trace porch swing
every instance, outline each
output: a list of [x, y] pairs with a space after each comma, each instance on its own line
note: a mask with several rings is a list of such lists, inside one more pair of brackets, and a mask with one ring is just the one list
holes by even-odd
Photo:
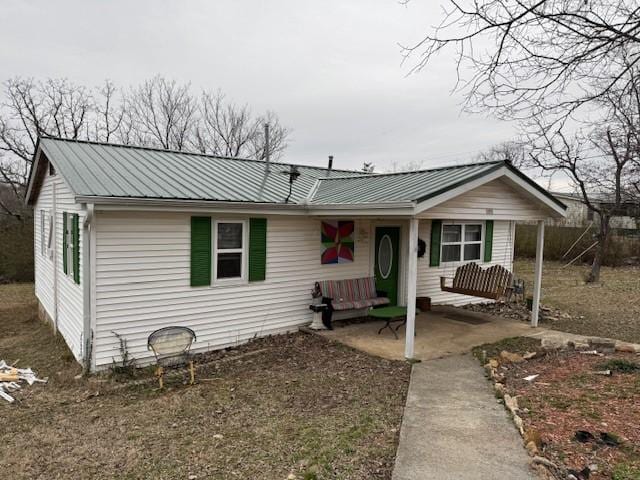
[[[501, 265], [494, 265], [484, 270], [475, 262], [470, 262], [456, 268], [455, 273], [453, 277], [441, 276], [440, 281], [441, 291], [496, 300], [510, 295], [512, 288], [513, 274]], [[485, 221], [485, 249], [484, 262], [491, 262], [493, 230], [493, 221]], [[432, 221], [432, 246], [437, 246], [439, 252], [442, 225], [440, 221]], [[508, 248], [505, 248], [505, 256], [503, 264], [507, 263], [508, 252], [512, 251], [512, 230], [510, 227]]]

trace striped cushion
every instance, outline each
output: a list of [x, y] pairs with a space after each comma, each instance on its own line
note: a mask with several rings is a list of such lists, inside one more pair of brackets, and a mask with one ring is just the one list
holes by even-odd
[[[341, 280], [329, 280], [321, 281], [320, 285], [323, 296], [334, 299], [334, 303], [357, 302], [377, 298], [374, 277], [361, 278]], [[361, 307], [352, 307], [355, 308], [363, 308]]]

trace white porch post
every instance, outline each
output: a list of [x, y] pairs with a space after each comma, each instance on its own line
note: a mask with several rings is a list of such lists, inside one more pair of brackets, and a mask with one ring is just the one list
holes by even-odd
[[538, 327], [538, 320], [540, 303], [541, 287], [542, 280], [543, 260], [544, 236], [545, 223], [543, 219], [538, 222], [537, 234], [536, 255], [534, 286], [532, 310], [531, 315], [531, 327]]
[[405, 358], [409, 359], [413, 358], [414, 354], [415, 319], [416, 311], [416, 294], [417, 272], [418, 229], [419, 220], [415, 218], [410, 218], [408, 258], [407, 279], [407, 317], [405, 333]]

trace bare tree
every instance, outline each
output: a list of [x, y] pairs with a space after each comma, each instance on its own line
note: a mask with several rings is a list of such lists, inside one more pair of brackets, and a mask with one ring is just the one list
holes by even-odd
[[114, 140], [119, 141], [123, 140], [122, 127], [126, 112], [123, 104], [119, 101], [118, 90], [114, 83], [110, 80], [106, 80], [102, 87], [97, 89], [95, 105], [95, 119], [93, 132], [89, 133], [88, 137], [96, 141], [106, 142], [110, 142]]
[[225, 96], [220, 92], [211, 92], [203, 91], [199, 102], [200, 114], [193, 141], [195, 149], [202, 153], [234, 157], [240, 157], [262, 159], [266, 157], [266, 144], [264, 136], [264, 126], [267, 122], [270, 127], [269, 150], [270, 157], [275, 160], [281, 156], [287, 145], [288, 129], [280, 125], [277, 116], [272, 112], [267, 112], [265, 116], [254, 117], [251, 111], [247, 105], [239, 106], [231, 102], [226, 101]]
[[635, 67], [640, 59], [640, 8], [635, 0], [447, 0], [444, 9], [444, 18], [439, 26], [417, 43], [404, 49], [407, 58], [415, 59], [413, 71], [422, 69], [439, 53], [449, 47], [455, 48], [459, 81], [457, 87], [466, 93], [466, 107], [471, 111], [490, 109], [498, 116], [505, 119], [528, 118], [542, 114], [552, 124], [562, 123], [567, 116], [616, 89], [624, 88], [628, 81], [628, 72]]
[[[91, 93], [85, 88], [74, 84], [64, 79], [52, 79], [42, 82], [38, 82], [32, 79], [14, 78], [5, 82], [5, 97], [0, 106], [2, 113], [0, 117], [0, 152], [4, 153], [0, 158], [0, 179], [13, 192], [17, 199], [22, 198], [38, 137], [42, 135], [57, 136], [75, 139], [84, 138], [88, 124], [88, 117], [93, 107]], [[0, 199], [0, 212], [20, 218], [24, 214], [23, 209], [15, 207], [21, 202], [8, 202]]]
[[525, 163], [552, 174], [562, 172], [572, 181], [588, 209], [596, 214], [598, 221], [597, 248], [588, 281], [593, 283], [599, 281], [602, 262], [608, 246], [611, 232], [611, 218], [619, 213], [628, 204], [640, 204], [638, 165], [640, 153], [640, 80], [634, 71], [627, 73], [631, 78], [622, 91], [612, 90], [598, 100], [605, 112], [604, 117], [597, 121], [590, 121], [570, 135], [561, 129], [552, 132], [541, 127], [544, 122], [540, 121], [535, 136], [531, 138], [533, 149]]
[[197, 111], [196, 103], [191, 95], [189, 85], [180, 85], [174, 80], [168, 80], [160, 76], [157, 76], [130, 90], [124, 100], [126, 115], [124, 120], [128, 131], [135, 131], [134, 137], [139, 144], [167, 149], [182, 150], [187, 146], [193, 132]]
[[[530, 155], [517, 164], [536, 167], [547, 174], [565, 174], [581, 194], [588, 208], [598, 214], [600, 221], [598, 249], [589, 280], [597, 281], [610, 233], [610, 217], [632, 191], [638, 192], [638, 144], [636, 136], [638, 121], [638, 63], [640, 59], [640, 8], [636, 0], [447, 0], [441, 24], [416, 44], [405, 48], [406, 58], [416, 58], [413, 71], [421, 70], [438, 54], [449, 47], [455, 48], [458, 77], [456, 88], [466, 95], [465, 107], [469, 112], [489, 111], [499, 118], [519, 121], [526, 135], [526, 144], [534, 147]], [[609, 198], [609, 202], [597, 202], [596, 198]]]
[[41, 81], [17, 77], [4, 82], [4, 97], [0, 104], [0, 180], [5, 192], [0, 199], [0, 214], [21, 217], [24, 213], [20, 201], [7, 201], [7, 190], [20, 200], [24, 194], [33, 156], [38, 138], [44, 136], [150, 146], [176, 150], [191, 150], [216, 155], [237, 156], [262, 159], [265, 155], [264, 123], [270, 123], [269, 154], [276, 161], [286, 149], [289, 132], [272, 111], [256, 117], [247, 106], [240, 107], [226, 100], [222, 94], [203, 93], [201, 97], [194, 97], [188, 84], [182, 84], [157, 76], [123, 93], [108, 79], [101, 87], [90, 89], [63, 79], [52, 79]]
[[477, 155], [478, 160], [483, 161], [508, 161], [514, 164], [520, 164], [526, 155], [525, 148], [521, 142], [513, 140], [500, 143]]

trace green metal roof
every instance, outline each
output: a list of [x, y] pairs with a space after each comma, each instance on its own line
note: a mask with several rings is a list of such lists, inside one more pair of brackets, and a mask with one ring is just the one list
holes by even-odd
[[[268, 172], [264, 161], [213, 156], [140, 147], [60, 139], [46, 137], [39, 140], [36, 158], [40, 149], [63, 177], [77, 198], [110, 197], [117, 199], [164, 199], [285, 204], [289, 193], [289, 174], [292, 164], [272, 163]], [[331, 205], [397, 204], [423, 201], [480, 178], [502, 168], [507, 168], [562, 208], [563, 204], [507, 162], [496, 161], [446, 167], [420, 171], [385, 174], [373, 174], [344, 170], [329, 170], [324, 168], [299, 165], [295, 166], [300, 174], [294, 182], [289, 204]], [[29, 185], [28, 201], [32, 201], [35, 175], [32, 170]]]
[[498, 161], [441, 168], [437, 169], [389, 174], [377, 174], [354, 178], [338, 178], [322, 180], [313, 195], [310, 203], [327, 204], [350, 204], [422, 201], [497, 170], [505, 165], [505, 161]]
[[[266, 171], [264, 161], [212, 156], [138, 147], [48, 138], [40, 138], [39, 147], [62, 175], [75, 195], [81, 197], [115, 197], [222, 201], [239, 202], [284, 203], [289, 193], [289, 172], [291, 164], [271, 163], [269, 172]], [[305, 199], [318, 179], [334, 176], [363, 175], [362, 173], [334, 170], [330, 172], [322, 168], [303, 166], [297, 166], [300, 175], [294, 182], [290, 202], [298, 203]]]

